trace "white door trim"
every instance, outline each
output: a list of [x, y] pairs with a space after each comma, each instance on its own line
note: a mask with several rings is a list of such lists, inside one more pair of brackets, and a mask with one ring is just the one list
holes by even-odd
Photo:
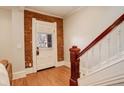
[[33, 68], [33, 72], [34, 72], [38, 71], [36, 69], [36, 61], [37, 63], [36, 58], [36, 45], [35, 47], [36, 43], [35, 41], [36, 39], [35, 40], [36, 35], [35, 31], [36, 27], [36, 19], [34, 18], [32, 18], [32, 54]]
[[[34, 18], [32, 18], [32, 53], [33, 65], [32, 70], [33, 68], [32, 72], [36, 72], [37, 70], [36, 66], [37, 68], [36, 64], [37, 65], [36, 61], [37, 63], [36, 52], [36, 43], [35, 41], [36, 39], [35, 40], [36, 36], [35, 30], [37, 29], [36, 26], [37, 21], [36, 23], [37, 20]], [[57, 26], [56, 22], [54, 22], [55, 26], [55, 55], [56, 61], [55, 59], [56, 63], [55, 61], [55, 67], [57, 63]]]

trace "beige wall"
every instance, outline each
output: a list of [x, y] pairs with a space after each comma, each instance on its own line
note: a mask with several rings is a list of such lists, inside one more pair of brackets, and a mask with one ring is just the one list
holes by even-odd
[[122, 14], [124, 13], [124, 7], [85, 7], [87, 8], [80, 9], [74, 13], [72, 15], [65, 18], [64, 19], [64, 53], [65, 61], [68, 61], [69, 63], [69, 48], [73, 45], [77, 45], [82, 49], [84, 48], [97, 36], [109, 26]]
[[11, 34], [11, 11], [9, 10], [4, 9], [0, 9], [0, 59], [7, 59], [11, 61], [12, 61], [11, 58], [12, 57], [11, 54], [11, 50], [12, 46], [11, 41], [12, 40], [11, 37], [12, 39]]
[[0, 59], [6, 59], [10, 61], [11, 62], [13, 67], [13, 71], [15, 75], [18, 74], [23, 73], [24, 69], [25, 71], [24, 53], [24, 12], [22, 8], [15, 7], [17, 8], [12, 8], [8, 10], [9, 9], [4, 9], [0, 8]]
[[12, 52], [13, 58], [12, 56], [13, 62], [13, 68], [14, 72], [18, 72], [23, 73], [25, 69], [25, 65], [24, 54], [24, 9], [22, 8], [13, 8], [12, 11]]

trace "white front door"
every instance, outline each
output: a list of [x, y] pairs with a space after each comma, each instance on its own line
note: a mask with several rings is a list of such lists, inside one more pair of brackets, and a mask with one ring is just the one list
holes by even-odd
[[35, 20], [35, 40], [33, 41], [35, 41], [34, 45], [35, 43], [36, 58], [36, 70], [39, 70], [47, 68], [54, 66], [55, 66], [57, 59], [57, 49], [56, 42], [57, 44], [56, 39], [56, 23], [53, 23], [41, 21]]

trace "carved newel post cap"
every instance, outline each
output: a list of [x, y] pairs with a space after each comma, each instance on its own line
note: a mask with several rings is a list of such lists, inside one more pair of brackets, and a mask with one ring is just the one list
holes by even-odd
[[73, 47], [72, 45], [72, 48], [76, 48], [78, 47], [74, 45]]
[[70, 51], [71, 52], [75, 52], [73, 51], [78, 52], [81, 50], [75, 45], [73, 46], [71, 46], [73, 47], [69, 49]]

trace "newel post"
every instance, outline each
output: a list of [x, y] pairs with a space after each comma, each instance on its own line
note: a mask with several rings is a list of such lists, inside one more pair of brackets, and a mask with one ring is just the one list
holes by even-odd
[[70, 53], [70, 57], [71, 67], [71, 75], [70, 82], [70, 86], [78, 86], [78, 78], [80, 77], [79, 66], [80, 59], [78, 57], [80, 50], [77, 46], [71, 46], [73, 47], [69, 49]]

